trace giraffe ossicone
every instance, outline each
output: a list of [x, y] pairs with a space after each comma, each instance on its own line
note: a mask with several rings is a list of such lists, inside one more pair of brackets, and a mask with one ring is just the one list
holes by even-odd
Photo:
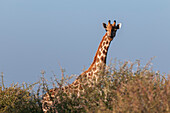
[[[43, 96], [42, 103], [42, 108], [44, 112], [45, 113], [47, 113], [52, 106], [54, 106], [55, 102], [53, 102], [52, 98], [57, 98], [56, 96], [59, 91], [60, 90], [61, 90], [68, 94], [74, 93], [75, 94], [79, 97], [80, 96], [80, 92], [84, 90], [82, 86], [83, 83], [84, 86], [84, 84], [86, 85], [88, 81], [93, 81], [97, 82], [98, 79], [100, 75], [98, 73], [105, 70], [106, 62], [107, 55], [109, 47], [111, 42], [114, 38], [116, 35], [117, 30], [120, 29], [122, 24], [120, 23], [116, 25], [116, 21], [115, 19], [112, 25], [110, 19], [108, 22], [108, 25], [104, 23], [103, 24], [104, 29], [105, 27], [106, 32], [101, 41], [98, 48], [93, 61], [89, 68], [77, 77], [77, 79], [71, 84], [67, 86], [65, 86], [61, 88], [55, 88], [51, 89]], [[87, 80], [82, 82], [82, 78], [83, 79]]]

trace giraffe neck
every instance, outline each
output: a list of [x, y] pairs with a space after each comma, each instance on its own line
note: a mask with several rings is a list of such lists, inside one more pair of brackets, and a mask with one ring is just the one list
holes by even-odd
[[[96, 79], [97, 82], [98, 74], [97, 74], [100, 70], [101, 72], [101, 68], [98, 67], [102, 66], [104, 67], [106, 63], [107, 54], [110, 44], [112, 40], [112, 38], [108, 37], [107, 38], [107, 33], [103, 36], [102, 40], [99, 45], [98, 49], [96, 53], [93, 61], [89, 68], [79, 76], [78, 77], [73, 83], [67, 86], [63, 87], [63, 89], [66, 93], [67, 92], [74, 90], [73, 89], [75, 90], [73, 91], [78, 93], [81, 89], [82, 91], [82, 88], [80, 84], [81, 83], [81, 79], [83, 78], [87, 78], [88, 80], [91, 79]], [[69, 91], [68, 90], [69, 88]]]
[[103, 66], [106, 64], [106, 60], [109, 47], [112, 40], [112, 38], [108, 37], [107, 34], [107, 32], [103, 37], [101, 42], [100, 43], [97, 51], [95, 55], [94, 59], [92, 63], [88, 69], [88, 70], [84, 72], [94, 71], [92, 72], [97, 72], [99, 68], [96, 67]]
[[89, 68], [79, 76], [78, 77], [73, 83], [68, 86], [68, 87], [73, 86], [75, 87], [76, 86], [78, 90], [78, 93], [80, 89], [81, 91], [81, 87], [80, 82], [82, 78], [87, 78], [88, 80], [93, 79], [95, 79], [97, 82], [98, 76], [98, 72], [103, 71], [101, 70], [106, 68], [104, 68], [106, 64], [106, 60], [109, 47], [112, 40], [112, 38], [108, 37], [107, 34], [107, 32], [103, 37], [100, 43], [96, 53], [93, 61]]

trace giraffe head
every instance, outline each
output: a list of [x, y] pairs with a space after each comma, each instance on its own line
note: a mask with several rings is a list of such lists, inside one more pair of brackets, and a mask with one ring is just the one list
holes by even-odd
[[108, 24], [108, 25], [104, 23], [103, 22], [103, 26], [105, 29], [108, 37], [109, 37], [113, 39], [116, 35], [117, 28], [118, 29], [122, 28], [121, 27], [121, 23], [120, 23], [116, 25], [116, 21], [115, 19], [113, 24], [109, 23], [111, 22], [109, 19]]

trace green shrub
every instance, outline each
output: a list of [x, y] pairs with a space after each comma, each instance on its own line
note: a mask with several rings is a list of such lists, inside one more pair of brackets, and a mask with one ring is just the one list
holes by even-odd
[[40, 103], [41, 98], [39, 96], [39, 91], [37, 91], [37, 94], [31, 93], [32, 89], [35, 84], [29, 85], [29, 86], [25, 83], [21, 84], [23, 85], [21, 87], [18, 83], [16, 84], [11, 84], [11, 86], [6, 88], [4, 87], [3, 78], [2, 76], [2, 86], [0, 86], [0, 113], [42, 113], [41, 106], [41, 101]]

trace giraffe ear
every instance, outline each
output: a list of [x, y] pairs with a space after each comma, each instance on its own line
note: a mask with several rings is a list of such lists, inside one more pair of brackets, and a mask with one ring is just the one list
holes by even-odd
[[119, 29], [120, 29], [122, 25], [123, 24], [119, 23], [116, 28]]
[[103, 26], [106, 30], [107, 26], [105, 23], [104, 24], [103, 22]]

